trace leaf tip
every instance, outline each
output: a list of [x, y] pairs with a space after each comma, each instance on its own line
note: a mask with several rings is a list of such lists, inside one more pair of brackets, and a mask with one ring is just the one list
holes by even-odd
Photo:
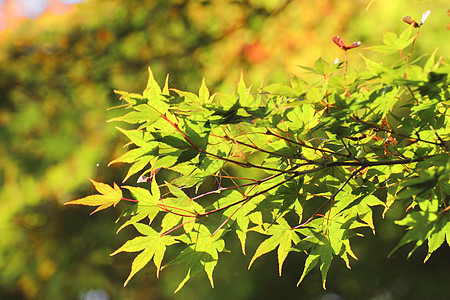
[[151, 68], [149, 65], [148, 70], [148, 72], [151, 77], [153, 77], [153, 73]]
[[248, 269], [249, 270], [250, 270], [252, 263], [253, 265], [254, 259], [252, 259], [249, 264]]

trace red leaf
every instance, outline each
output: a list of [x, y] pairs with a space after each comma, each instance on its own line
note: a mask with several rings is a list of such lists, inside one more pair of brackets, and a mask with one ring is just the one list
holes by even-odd
[[361, 42], [357, 41], [358, 42], [354, 42], [348, 46], [346, 46], [343, 40], [338, 36], [333, 36], [332, 39], [332, 41], [342, 49], [346, 51], [353, 48], [359, 47], [361, 44]]
[[342, 49], [345, 49], [345, 45], [343, 40], [338, 36], [333, 36], [332, 39], [332, 41]]

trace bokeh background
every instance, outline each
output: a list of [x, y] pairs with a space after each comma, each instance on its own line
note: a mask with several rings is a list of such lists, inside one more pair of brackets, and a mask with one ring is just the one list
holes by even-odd
[[249, 242], [247, 257], [242, 255], [239, 245], [231, 238], [227, 246], [231, 253], [223, 255], [215, 271], [215, 288], [211, 289], [205, 275], [196, 276], [178, 294], [172, 294], [184, 275], [183, 266], [168, 268], [157, 280], [152, 266], [145, 267], [124, 289], [123, 283], [129, 272], [133, 254], [108, 255], [136, 234], [131, 229], [114, 234], [119, 225], [114, 223], [123, 206], [89, 216], [91, 209], [80, 207], [63, 207], [62, 203], [94, 193], [87, 177], [110, 183], [121, 181], [127, 168], [120, 166], [107, 167], [107, 163], [121, 154], [124, 140], [106, 120], [118, 114], [106, 108], [120, 104], [113, 89], [141, 93], [147, 81], [147, 67], [151, 66], [157, 80], [162, 84], [166, 74], [170, 74], [170, 86], [196, 93], [204, 75], [210, 89], [217, 92], [233, 92], [242, 69], [246, 82], [256, 85], [278, 82], [288, 83], [292, 75], [307, 76], [298, 65], [311, 66], [319, 56], [330, 62], [343, 55], [331, 41], [332, 35], [339, 35], [348, 43], [359, 40], [363, 46], [350, 52], [350, 68], [362, 68], [360, 55], [376, 57], [368, 48], [381, 42], [384, 31], [400, 32], [407, 28], [400, 18], [409, 14], [419, 21], [423, 12], [430, 9], [431, 13], [416, 43], [414, 57], [429, 54], [438, 47], [437, 56], [450, 54], [448, 1], [376, 0], [370, 4], [368, 0], [251, 0], [241, 1], [219, 0], [211, 1], [189, 0], [84, 0], [0, 0], [0, 299], [396, 299], [448, 299], [449, 248], [444, 245], [423, 265], [426, 250], [424, 246], [407, 260], [408, 248], [402, 248], [388, 260], [387, 255], [402, 236], [403, 229], [393, 225], [393, 220], [401, 218], [405, 212], [394, 208], [383, 221], [378, 211], [375, 223], [380, 226], [375, 236], [368, 231], [365, 239], [354, 240], [353, 249], [359, 258], [349, 271], [342, 262], [334, 262], [328, 276], [326, 292], [322, 289], [319, 271], [313, 272], [297, 289], [296, 284], [302, 271], [304, 258], [301, 254], [288, 256], [282, 277], [278, 276], [276, 254], [269, 254], [256, 261], [251, 270], [247, 270], [248, 263], [261, 239], [256, 233]]

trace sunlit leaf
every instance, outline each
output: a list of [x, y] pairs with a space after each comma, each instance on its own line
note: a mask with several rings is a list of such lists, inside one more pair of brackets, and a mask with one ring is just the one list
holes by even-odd
[[106, 184], [89, 179], [96, 189], [101, 195], [98, 194], [89, 196], [76, 200], [70, 201], [63, 204], [66, 205], [75, 205], [98, 206], [91, 214], [107, 208], [111, 206], [116, 206], [116, 204], [122, 200], [122, 192], [119, 186], [115, 182], [113, 187]]
[[177, 242], [172, 237], [165, 235], [163, 236], [158, 233], [149, 226], [139, 223], [133, 224], [136, 228], [143, 236], [139, 236], [133, 239], [128, 241], [122, 246], [111, 254], [111, 256], [121, 252], [136, 252], [144, 250], [133, 261], [130, 273], [124, 284], [125, 287], [133, 276], [147, 264], [152, 258], [157, 269], [157, 276], [159, 276], [159, 272], [166, 248], [168, 246]]

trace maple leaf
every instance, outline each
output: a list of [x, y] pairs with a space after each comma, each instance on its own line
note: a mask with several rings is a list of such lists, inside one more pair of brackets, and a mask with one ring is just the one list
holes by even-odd
[[122, 192], [119, 186], [115, 182], [113, 188], [109, 185], [89, 179], [96, 189], [100, 194], [92, 195], [79, 199], [71, 201], [64, 203], [64, 205], [79, 205], [94, 206], [98, 206], [91, 214], [91, 215], [101, 210], [103, 210], [111, 206], [115, 207], [120, 200], [122, 200]]
[[138, 202], [134, 205], [129, 207], [122, 213], [122, 217], [133, 216], [127, 221], [121, 225], [117, 231], [118, 232], [127, 226], [133, 224], [137, 223], [143, 219], [147, 217], [150, 225], [160, 210], [159, 206], [159, 202], [160, 194], [159, 188], [154, 177], [153, 177], [151, 189], [152, 194], [146, 189], [137, 187], [125, 186], [124, 188], [128, 189], [133, 195]]
[[267, 234], [273, 234], [271, 236], [260, 244], [255, 253], [249, 264], [249, 269], [255, 260], [262, 255], [272, 251], [278, 246], [278, 251], [279, 273], [281, 277], [282, 267], [283, 263], [291, 249], [292, 243], [297, 244], [300, 240], [300, 238], [284, 219], [279, 219], [278, 224], [271, 226], [267, 232]]
[[175, 264], [186, 263], [187, 265], [187, 272], [185, 277], [175, 291], [175, 293], [180, 290], [189, 279], [203, 270], [205, 271], [212, 287], [214, 287], [213, 278], [213, 272], [217, 264], [219, 252], [223, 252], [225, 249], [225, 242], [221, 238], [221, 234], [225, 230], [219, 230], [215, 235], [211, 235], [209, 230], [204, 224], [196, 224], [196, 231], [189, 232], [187, 236], [181, 237], [182, 242], [188, 242], [191, 244], [186, 248], [172, 261], [164, 267]]
[[171, 245], [178, 242], [173, 237], [166, 235], [161, 235], [149, 226], [141, 223], [135, 223], [134, 226], [144, 236], [140, 236], [128, 241], [118, 249], [111, 254], [111, 256], [121, 252], [135, 252], [142, 251], [133, 261], [130, 274], [124, 283], [125, 287], [133, 276], [153, 259], [155, 265], [157, 269], [157, 277], [159, 277], [159, 272], [161, 269], [162, 262], [167, 246]]
[[321, 272], [323, 288], [326, 289], [326, 279], [329, 268], [333, 259], [333, 248], [331, 242], [326, 237], [321, 234], [317, 233], [312, 230], [306, 229], [305, 231], [309, 233], [309, 235], [299, 243], [297, 248], [302, 251], [307, 251], [308, 254], [302, 274], [297, 284], [298, 287], [307, 274], [318, 265]]

